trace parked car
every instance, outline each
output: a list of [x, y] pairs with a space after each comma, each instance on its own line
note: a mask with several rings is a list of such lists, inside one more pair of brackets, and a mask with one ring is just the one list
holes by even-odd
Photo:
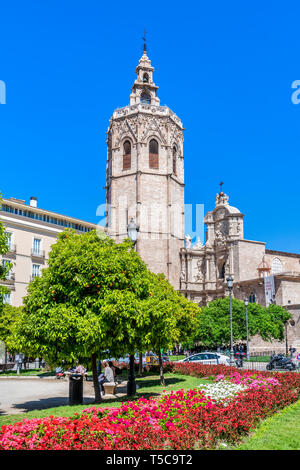
[[182, 362], [189, 363], [189, 362], [206, 364], [213, 364], [211, 365], [220, 364], [229, 365], [230, 363], [230, 359], [228, 356], [221, 354], [217, 352], [200, 352], [202, 353], [197, 353], [190, 356], [184, 359], [179, 360], [178, 362]]

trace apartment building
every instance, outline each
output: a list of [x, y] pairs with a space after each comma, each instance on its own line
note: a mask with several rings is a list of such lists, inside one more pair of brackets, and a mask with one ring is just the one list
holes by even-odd
[[4, 264], [11, 262], [13, 266], [7, 276], [5, 281], [0, 281], [2, 285], [5, 285], [10, 291], [5, 297], [5, 302], [14, 306], [18, 306], [22, 305], [22, 300], [27, 292], [27, 286], [33, 278], [40, 275], [43, 268], [47, 266], [48, 257], [51, 246], [56, 241], [57, 235], [67, 227], [75, 229], [79, 233], [84, 233], [96, 228], [95, 224], [84, 221], [50, 211], [42, 209], [37, 206], [37, 198], [31, 196], [29, 205], [23, 200], [12, 198], [6, 199], [2, 198], [2, 205], [0, 208], [0, 219], [4, 226], [7, 235], [9, 250], [2, 258], [1, 262]]

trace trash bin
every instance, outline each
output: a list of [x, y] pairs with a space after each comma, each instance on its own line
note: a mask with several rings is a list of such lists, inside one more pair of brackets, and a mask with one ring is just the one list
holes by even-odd
[[70, 374], [69, 379], [69, 405], [74, 405], [83, 404], [83, 376], [80, 374]]

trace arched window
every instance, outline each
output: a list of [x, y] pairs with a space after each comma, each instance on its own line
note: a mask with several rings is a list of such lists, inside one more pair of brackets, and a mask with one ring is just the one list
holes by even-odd
[[225, 263], [224, 263], [220, 266], [219, 271], [219, 279], [225, 279]]
[[143, 92], [141, 95], [140, 102], [143, 103], [147, 104], [151, 104], [151, 99], [149, 95], [147, 93]]
[[282, 262], [281, 262], [279, 258], [274, 258], [272, 262], [272, 274], [277, 274], [282, 272], [283, 270]]
[[177, 175], [175, 174], [177, 174], [176, 164], [177, 150], [175, 146], [173, 148], [173, 174]]
[[126, 170], [131, 168], [131, 144], [128, 140], [124, 142], [123, 149], [123, 170]]
[[143, 82], [148, 82], [149, 81], [149, 77], [147, 73], [144, 73], [143, 78]]
[[159, 163], [158, 146], [158, 142], [154, 139], [152, 139], [149, 144], [149, 167], [154, 169], [158, 169], [159, 167]]

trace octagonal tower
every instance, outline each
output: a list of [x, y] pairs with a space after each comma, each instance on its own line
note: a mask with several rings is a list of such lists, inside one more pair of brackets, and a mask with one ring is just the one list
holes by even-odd
[[139, 227], [139, 231], [136, 249], [152, 271], [165, 274], [175, 288], [179, 289], [180, 271], [180, 250], [184, 245], [184, 170], [183, 147], [183, 128], [181, 120], [167, 106], [161, 106], [157, 93], [158, 88], [153, 81], [153, 68], [145, 50], [136, 69], [137, 77], [132, 88], [129, 106], [115, 110], [110, 120], [107, 137], [107, 224], [110, 235], [119, 242], [127, 236], [127, 225], [132, 218]]

